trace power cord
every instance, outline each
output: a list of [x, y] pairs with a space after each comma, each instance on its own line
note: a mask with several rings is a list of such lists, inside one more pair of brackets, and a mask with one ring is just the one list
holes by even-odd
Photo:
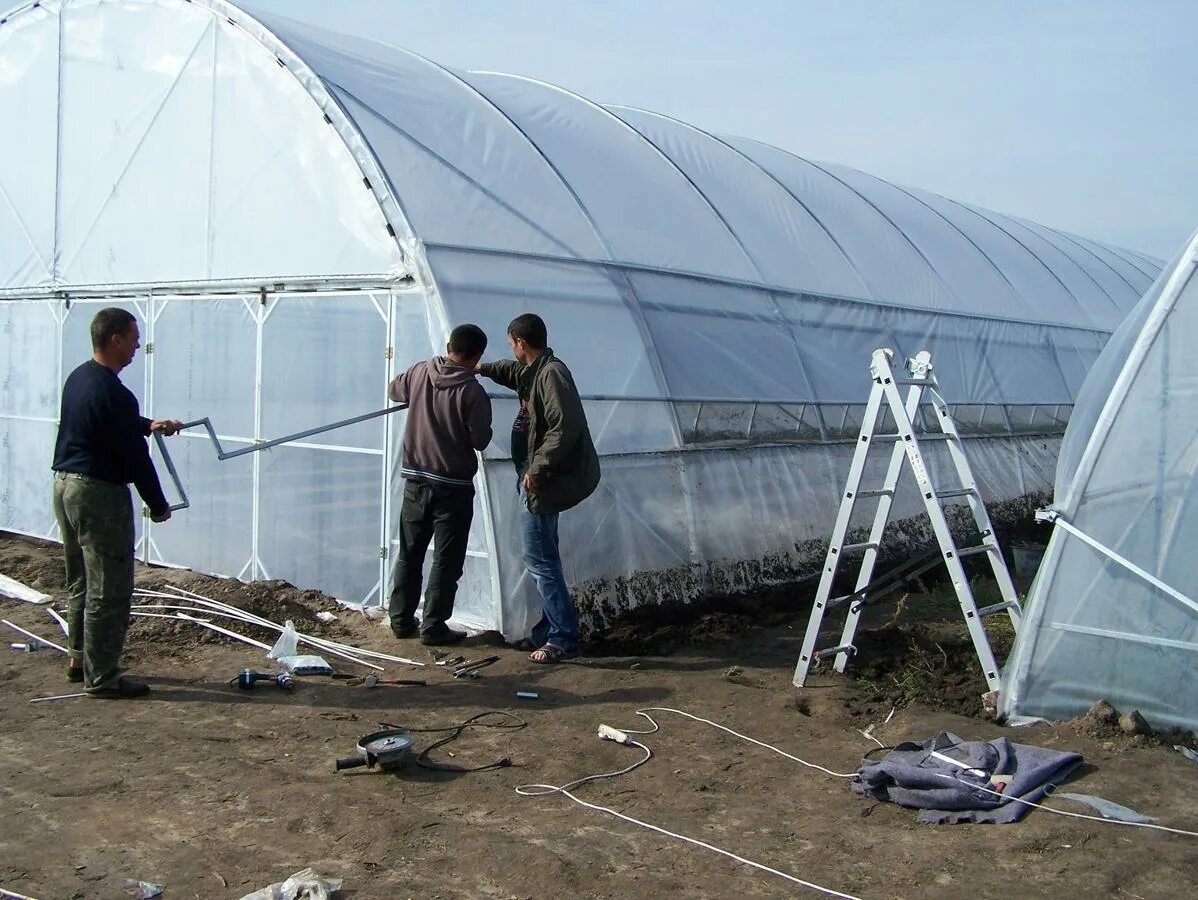
[[[527, 722], [514, 714], [498, 710], [491, 710], [477, 714], [462, 722], [450, 726], [411, 727], [386, 723], [379, 723], [381, 730], [394, 729], [407, 731], [411, 733], [433, 733], [450, 732], [447, 736], [433, 743], [419, 753], [416, 759], [416, 764], [428, 770], [461, 773], [477, 772], [513, 766], [510, 756], [502, 758], [495, 762], [479, 766], [471, 767], [433, 761], [428, 757], [431, 752], [457, 739], [470, 727], [479, 727], [518, 730], [526, 727]], [[485, 717], [502, 717], [509, 721], [482, 721]]]
[[773, 746], [746, 736], [722, 725], [673, 708], [649, 707], [637, 710], [636, 714], [648, 720], [652, 728], [644, 730], [621, 730], [602, 724], [598, 728], [597, 736], [602, 739], [641, 749], [645, 755], [641, 760], [621, 770], [582, 777], [561, 786], [542, 784], [521, 785], [515, 791], [522, 796], [546, 796], [552, 794], [562, 794], [583, 807], [608, 814], [622, 820], [674, 839], [706, 849], [753, 868], [827, 895], [848, 900], [861, 900], [855, 896], [818, 885], [691, 837], [676, 833], [609, 808], [588, 802], [574, 795], [571, 789], [592, 781], [617, 777], [629, 773], [647, 762], [653, 755], [651, 750], [631, 736], [651, 734], [661, 731], [658, 723], [649, 713], [669, 712], [706, 724], [834, 777], [853, 778], [855, 774], [836, 773], [787, 753]]
[[[938, 777], [956, 781], [972, 789], [984, 792], [1006, 800], [1012, 801], [1043, 810], [1050, 813], [1067, 817], [1083, 819], [1108, 824], [1144, 828], [1158, 830], [1190, 837], [1198, 837], [1198, 832], [1175, 828], [1143, 822], [1133, 822], [1060, 810], [1014, 796], [1010, 796], [945, 773], [933, 773]], [[1053, 785], [1045, 793], [1051, 797]]]

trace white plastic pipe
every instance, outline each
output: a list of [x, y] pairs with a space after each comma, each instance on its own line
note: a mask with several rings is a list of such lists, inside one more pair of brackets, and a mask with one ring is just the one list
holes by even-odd
[[49, 615], [57, 621], [64, 635], [69, 637], [69, 627], [65, 619], [55, 610], [51, 607], [46, 610]]
[[[301, 641], [315, 647], [335, 652], [335, 649], [354, 654], [401, 664], [423, 667], [424, 663], [409, 659], [327, 640], [297, 632], [297, 638]], [[198, 603], [217, 609], [238, 613], [247, 617], [247, 621], [252, 621], [256, 624], [282, 631], [282, 626], [242, 610], [237, 607], [207, 598], [187, 590], [168, 585], [167, 588], [185, 596]]]
[[1, 619], [1, 623], [26, 636], [35, 640], [39, 643], [53, 648], [65, 654], [68, 654], [68, 650], [60, 645], [16, 625], [6, 619]]
[[[135, 616], [189, 621], [248, 644], [265, 650], [269, 652], [271, 645], [261, 642], [202, 619], [196, 618], [183, 612], [179, 612], [173, 615], [151, 613], [138, 610], [131, 614]], [[383, 667], [357, 658], [347, 653], [330, 648], [327, 652], [345, 659], [350, 662], [379, 671], [384, 671]], [[193, 608], [188, 611], [206, 615], [220, 615], [220, 612]], [[178, 609], [188, 609], [184, 607], [174, 607]], [[245, 624], [260, 624], [249, 622]]]

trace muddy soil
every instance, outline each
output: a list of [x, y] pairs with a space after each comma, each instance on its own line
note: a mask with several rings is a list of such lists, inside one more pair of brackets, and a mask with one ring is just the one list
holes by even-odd
[[[934, 592], [870, 609], [854, 668], [845, 677], [820, 669], [801, 691], [789, 683], [806, 622], [806, 605], [764, 596], [708, 612], [693, 622], [627, 621], [592, 641], [584, 658], [555, 667], [536, 666], [517, 650], [471, 647], [461, 652], [502, 657], [475, 681], [457, 680], [438, 667], [390, 666], [389, 676], [426, 679], [426, 687], [359, 687], [328, 678], [305, 678], [291, 695], [266, 685], [244, 692], [226, 683], [242, 667], [270, 668], [262, 652], [183, 623], [137, 619], [127, 639], [126, 666], [154, 686], [149, 698], [135, 701], [64, 700], [31, 704], [29, 699], [70, 692], [61, 655], [48, 650], [0, 655], [0, 888], [38, 898], [117, 898], [126, 878], [167, 884], [166, 898], [236, 898], [309, 865], [345, 881], [346, 898], [737, 897], [817, 896], [809, 889], [557, 797], [523, 797], [514, 788], [529, 783], [557, 784], [630, 765], [640, 751], [595, 739], [598, 723], [639, 729], [638, 708], [670, 707], [708, 718], [837, 772], [851, 773], [873, 744], [860, 733], [868, 729], [887, 745], [949, 729], [971, 740], [998, 736], [1084, 754], [1087, 764], [1071, 786], [1158, 817], [1161, 824], [1198, 831], [1198, 767], [1158, 739], [1126, 737], [1106, 719], [1007, 729], [979, 717], [982, 678], [965, 635]], [[579, 787], [579, 798], [696, 838], [808, 881], [859, 897], [1173, 897], [1188, 893], [1198, 873], [1195, 839], [1032, 811], [1022, 823], [1008, 826], [916, 826], [915, 812], [853, 796], [845, 780], [822, 774], [690, 719], [663, 711], [660, 732], [643, 739], [655, 756], [632, 774]], [[278, 582], [251, 585], [149, 567], [138, 572], [139, 585], [156, 589], [172, 584], [332, 638], [431, 663], [418, 641], [396, 641], [384, 625], [332, 605], [328, 598]], [[474, 767], [510, 757], [512, 766], [471, 773], [434, 772], [409, 764], [399, 772], [334, 771], [333, 762], [382, 721], [423, 728], [456, 723], [487, 710], [508, 711], [528, 723], [521, 730], [475, 728], [432, 754], [440, 762]], [[0, 537], [0, 571], [62, 599], [61, 559], [56, 546]], [[0, 616], [54, 639], [56, 626], [38, 606], [0, 599]], [[1049, 804], [1072, 813], [1088, 811], [1059, 798]], [[340, 617], [327, 626], [314, 616], [324, 609]], [[437, 738], [421, 732], [418, 749]]]

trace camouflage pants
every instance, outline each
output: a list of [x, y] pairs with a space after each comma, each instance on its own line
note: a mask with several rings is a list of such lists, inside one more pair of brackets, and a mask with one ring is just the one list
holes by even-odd
[[120, 673], [119, 663], [129, 622], [134, 578], [134, 518], [132, 498], [128, 487], [74, 474], [54, 473], [53, 507], [63, 543], [69, 604], [68, 623], [68, 644], [71, 659], [83, 661], [85, 692], [114, 686]]

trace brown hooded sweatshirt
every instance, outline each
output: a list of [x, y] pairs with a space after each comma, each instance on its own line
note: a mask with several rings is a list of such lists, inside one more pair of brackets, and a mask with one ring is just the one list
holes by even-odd
[[404, 478], [459, 488], [471, 488], [478, 465], [476, 452], [486, 449], [492, 437], [492, 415], [490, 401], [473, 371], [454, 364], [447, 357], [436, 357], [414, 365], [390, 382], [389, 395], [393, 401], [409, 404], [404, 435], [401, 473]]

